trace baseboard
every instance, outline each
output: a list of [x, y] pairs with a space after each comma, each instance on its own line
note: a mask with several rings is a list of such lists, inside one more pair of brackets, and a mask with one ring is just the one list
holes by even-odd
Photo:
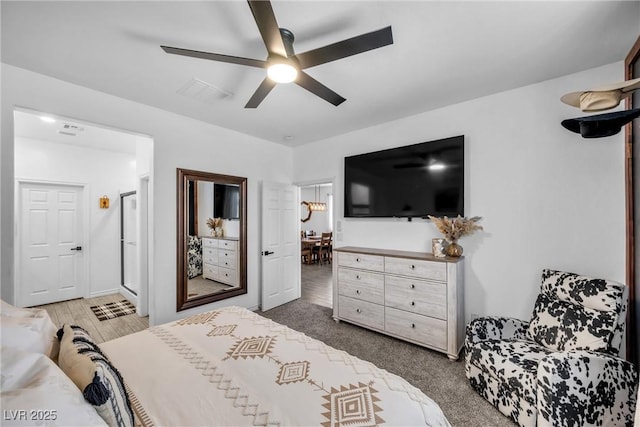
[[112, 289], [102, 291], [94, 292], [90, 292], [90, 294], [85, 298], [90, 298], [114, 294], [119, 293], [119, 290], [116, 288]]

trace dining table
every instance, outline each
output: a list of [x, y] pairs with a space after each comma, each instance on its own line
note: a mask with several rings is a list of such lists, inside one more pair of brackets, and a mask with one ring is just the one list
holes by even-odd
[[309, 250], [310, 252], [309, 256], [306, 263], [310, 264], [314, 262], [312, 253], [313, 253], [313, 246], [319, 246], [321, 241], [321, 236], [308, 236], [301, 239], [301, 251]]

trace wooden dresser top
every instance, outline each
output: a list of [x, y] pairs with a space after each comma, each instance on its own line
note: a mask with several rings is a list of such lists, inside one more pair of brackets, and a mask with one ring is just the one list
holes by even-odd
[[436, 257], [431, 253], [394, 250], [388, 249], [371, 248], [347, 246], [345, 247], [333, 248], [333, 251], [352, 253], [357, 253], [371, 255], [376, 255], [392, 257], [403, 258], [441, 262], [447, 262], [454, 263], [459, 262], [465, 257], [446, 257], [442, 258]]

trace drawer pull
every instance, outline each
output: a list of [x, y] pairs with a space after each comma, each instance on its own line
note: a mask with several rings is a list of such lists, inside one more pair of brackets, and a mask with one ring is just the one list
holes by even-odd
[[415, 306], [415, 302], [413, 300], [411, 303], [412, 306]]
[[411, 284], [411, 289], [415, 289], [415, 284]]
[[360, 262], [360, 258], [356, 258], [356, 262]]
[[412, 328], [415, 328], [415, 324], [413, 322], [411, 325]]
[[415, 269], [415, 265], [411, 265], [411, 268], [412, 270]]
[[360, 290], [356, 290], [356, 294], [360, 294]]
[[357, 313], [361, 313], [361, 309], [357, 308], [356, 311]]
[[356, 279], [360, 280], [361, 279], [360, 275], [356, 275]]

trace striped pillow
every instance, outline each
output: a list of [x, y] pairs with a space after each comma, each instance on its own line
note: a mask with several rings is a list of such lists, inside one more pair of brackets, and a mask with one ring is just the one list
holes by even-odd
[[58, 332], [58, 337], [60, 341], [60, 349], [58, 363], [60, 367], [82, 392], [86, 400], [93, 405], [98, 413], [109, 426], [126, 427], [134, 425], [134, 419], [129, 398], [125, 389], [124, 382], [120, 374], [85, 330], [78, 326], [65, 325]]

